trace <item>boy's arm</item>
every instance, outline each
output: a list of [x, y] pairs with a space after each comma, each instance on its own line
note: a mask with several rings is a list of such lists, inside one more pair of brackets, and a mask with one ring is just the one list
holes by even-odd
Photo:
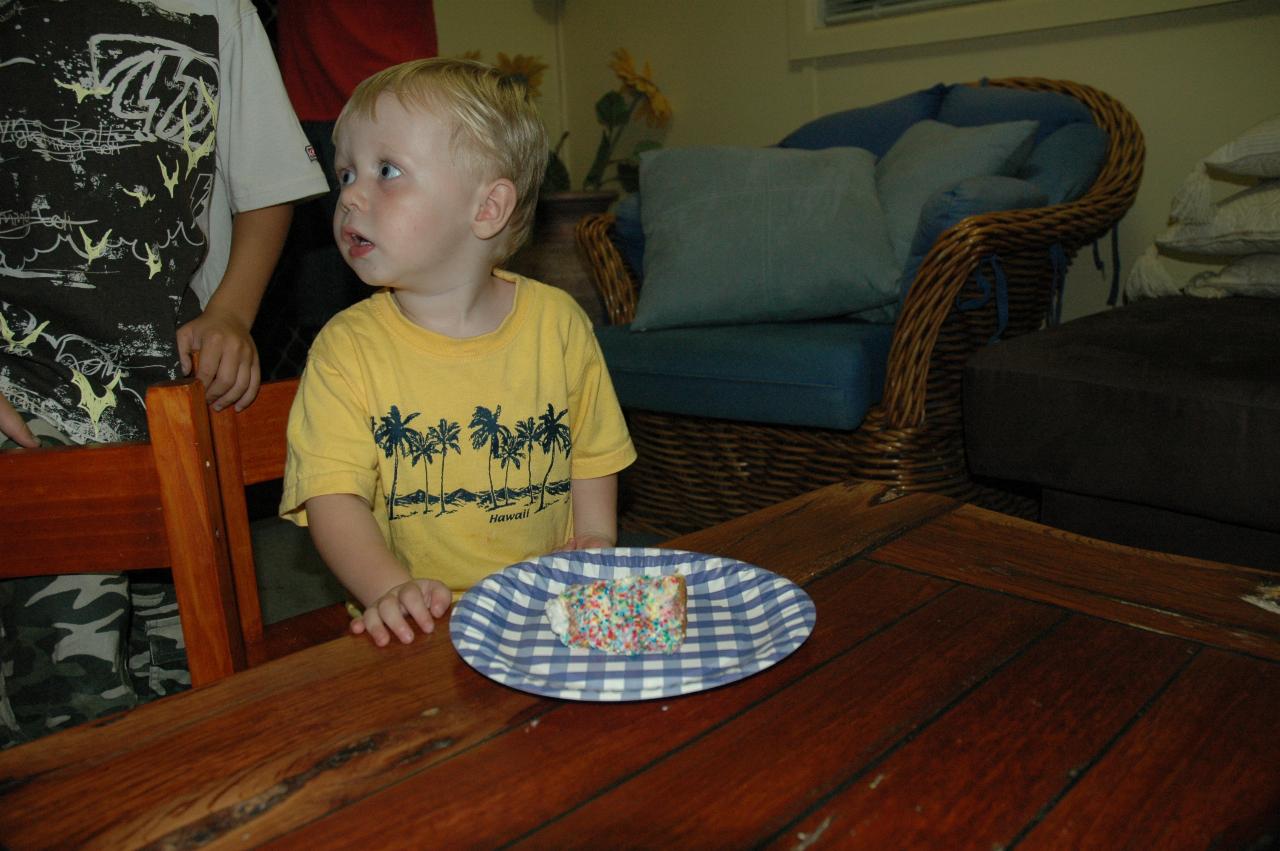
[[353, 494], [336, 493], [313, 497], [306, 501], [308, 524], [317, 549], [332, 572], [360, 603], [365, 611], [352, 622], [352, 631], [358, 634], [367, 631], [377, 646], [386, 646], [393, 632], [403, 644], [413, 641], [413, 629], [406, 614], [427, 634], [434, 630], [434, 618], [442, 617], [451, 601], [451, 594], [443, 584], [433, 580], [415, 580], [389, 550], [365, 500]]
[[205, 384], [209, 403], [218, 411], [233, 403], [239, 411], [248, 406], [257, 395], [260, 379], [258, 355], [250, 332], [262, 298], [284, 245], [293, 213], [292, 203], [286, 203], [237, 213], [233, 220], [229, 260], [223, 278], [200, 316], [180, 328], [177, 333], [178, 349], [184, 374], [190, 374], [192, 367], [191, 352], [202, 352], [196, 376]]
[[617, 538], [617, 474], [596, 478], [582, 479], [576, 478], [571, 480], [571, 497], [574, 527], [574, 535], [566, 545], [566, 549], [583, 549], [615, 546]]

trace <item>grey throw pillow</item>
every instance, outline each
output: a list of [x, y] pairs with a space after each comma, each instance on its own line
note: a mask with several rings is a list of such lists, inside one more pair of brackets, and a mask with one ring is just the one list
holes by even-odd
[[877, 183], [896, 257], [905, 264], [916, 232], [922, 209], [930, 197], [964, 179], [992, 175], [1014, 176], [1030, 154], [1038, 124], [1034, 121], [1016, 121], [969, 127], [958, 127], [931, 120], [923, 120], [909, 128], [877, 165]]
[[874, 155], [859, 148], [833, 148], [817, 151], [772, 148], [698, 147], [647, 152], [641, 160], [642, 219], [645, 239], [644, 280], [632, 330], [647, 330], [683, 326], [798, 320], [843, 315], [893, 302], [901, 265], [894, 257], [876, 190]]

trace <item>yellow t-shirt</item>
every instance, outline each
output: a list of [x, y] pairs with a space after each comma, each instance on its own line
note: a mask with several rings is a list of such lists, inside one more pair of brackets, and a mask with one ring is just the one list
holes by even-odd
[[427, 331], [404, 317], [390, 291], [381, 291], [335, 316], [314, 341], [291, 413], [281, 515], [306, 526], [305, 500], [332, 493], [352, 493], [367, 500], [389, 547], [415, 577], [437, 578], [454, 590], [466, 589], [494, 570], [559, 547], [572, 535], [570, 480], [615, 474], [635, 460], [635, 452], [588, 317], [566, 292], [510, 273], [495, 273], [517, 286], [513, 309], [495, 332], [461, 340]]

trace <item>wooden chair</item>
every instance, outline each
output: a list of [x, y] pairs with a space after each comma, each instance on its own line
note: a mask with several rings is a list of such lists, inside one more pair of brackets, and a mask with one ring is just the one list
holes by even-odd
[[[967, 358], [990, 341], [998, 326], [997, 299], [979, 309], [963, 310], [956, 305], [961, 292], [977, 292], [976, 277], [985, 259], [999, 257], [1009, 285], [1006, 339], [1038, 329], [1048, 313], [1055, 280], [1054, 247], [1060, 248], [1063, 270], [1079, 249], [1105, 234], [1129, 210], [1139, 185], [1145, 153], [1143, 137], [1134, 117], [1121, 103], [1095, 88], [1068, 81], [1032, 77], [988, 80], [985, 85], [1068, 95], [1085, 104], [1109, 139], [1105, 161], [1092, 187], [1076, 200], [1052, 206], [971, 216], [942, 233], [924, 259], [894, 327], [883, 396], [855, 432], [724, 420], [628, 408], [628, 424], [640, 458], [624, 475], [624, 510], [620, 519], [626, 528], [671, 535], [709, 526], [827, 484], [851, 478], [884, 482], [897, 492], [930, 491], [1004, 507], [972, 482], [965, 466], [960, 381]], [[613, 240], [613, 213], [584, 217], [575, 232], [604, 303], [609, 324], [624, 324], [633, 320], [641, 285]]]
[[346, 634], [349, 618], [343, 605], [336, 604], [264, 626], [246, 492], [246, 487], [282, 478], [285, 470], [287, 418], [298, 387], [298, 379], [264, 383], [255, 402], [242, 412], [229, 408], [211, 414], [214, 455], [237, 599], [239, 603], [240, 632], [250, 666]]
[[222, 514], [212, 456], [209, 420], [202, 384], [192, 378], [153, 386], [147, 393], [150, 442], [0, 451], [0, 492], [9, 495], [0, 516], [0, 575], [7, 577], [77, 573], [109, 573], [168, 567], [174, 579], [192, 682], [197, 687], [227, 677], [246, 663], [229, 560], [223, 540]]

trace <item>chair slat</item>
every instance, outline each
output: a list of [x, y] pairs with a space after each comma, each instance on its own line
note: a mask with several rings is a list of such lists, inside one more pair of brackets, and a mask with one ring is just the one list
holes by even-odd
[[170, 557], [154, 460], [149, 443], [130, 443], [98, 446], [7, 450], [0, 453], [0, 488], [5, 493], [6, 509], [0, 512], [0, 548], [5, 576], [52, 575], [63, 573], [116, 572], [143, 567], [167, 567]]
[[152, 385], [147, 394], [148, 420], [173, 569], [193, 685], [217, 680], [247, 667], [230, 562], [223, 529], [223, 513], [213, 458], [213, 443], [204, 393], [197, 382], [186, 381]]
[[264, 624], [257, 580], [257, 570], [245, 492], [245, 487], [283, 478], [287, 450], [287, 421], [299, 382], [295, 379], [264, 383], [255, 402], [242, 412], [227, 408], [211, 416], [216, 468], [238, 605], [240, 629], [249, 665], [256, 665], [316, 643], [343, 635], [349, 620], [343, 605], [332, 605], [271, 625]]
[[288, 417], [298, 385], [296, 380], [265, 383], [253, 405], [241, 412], [234, 412], [230, 418], [215, 414], [214, 423], [220, 425], [223, 420], [231, 419], [235, 421], [240, 453], [241, 476], [246, 486], [282, 478], [284, 472], [286, 436]]
[[203, 386], [192, 378], [155, 385], [146, 393], [150, 442], [8, 450], [0, 452], [0, 491], [8, 496], [0, 518], [0, 577], [81, 573], [109, 573], [168, 567], [173, 575], [193, 686], [211, 683], [246, 666], [222, 525], [222, 511], [212, 460], [212, 443]]

